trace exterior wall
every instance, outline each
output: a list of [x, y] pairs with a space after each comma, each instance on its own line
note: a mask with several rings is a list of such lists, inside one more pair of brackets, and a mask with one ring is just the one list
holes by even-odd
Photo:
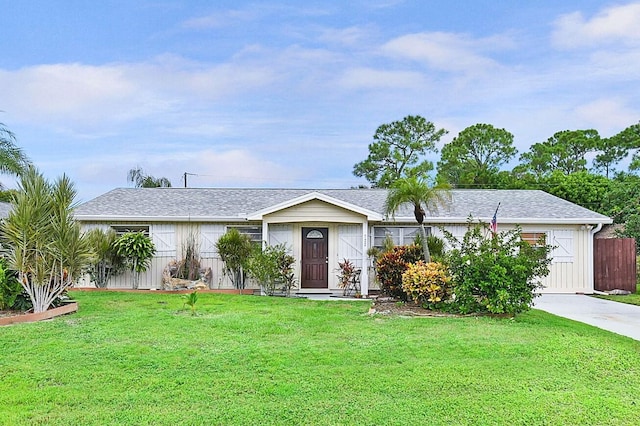
[[[263, 237], [267, 244], [285, 244], [296, 259], [295, 273], [299, 289], [301, 265], [302, 227], [327, 227], [329, 234], [328, 249], [328, 290], [339, 291], [337, 274], [339, 261], [348, 258], [361, 267], [364, 263], [363, 254], [363, 223], [367, 220], [361, 215], [317, 200], [298, 205], [267, 216], [262, 223], [251, 223], [263, 226]], [[182, 258], [182, 244], [189, 236], [193, 236], [200, 245], [201, 259], [201, 267], [212, 267], [211, 288], [233, 289], [231, 282], [223, 273], [223, 263], [215, 249], [215, 243], [219, 237], [225, 233], [228, 226], [250, 224], [246, 222], [225, 224], [199, 223], [136, 223], [136, 225], [148, 225], [151, 238], [156, 246], [157, 253], [146, 273], [140, 274], [139, 289], [162, 289], [162, 272], [171, 261]], [[108, 288], [133, 288], [133, 278], [128, 271], [111, 279]], [[82, 225], [85, 230], [98, 227], [106, 229], [114, 223], [103, 222]], [[249, 280], [246, 284], [247, 288], [258, 288], [258, 284]]]
[[[205, 229], [211, 231], [211, 227], [216, 225], [193, 223], [136, 223], [136, 225], [148, 225], [151, 237], [157, 249], [157, 253], [152, 260], [146, 272], [141, 274], [139, 282], [139, 289], [162, 289], [162, 273], [166, 266], [172, 261], [182, 258], [183, 244], [190, 236], [194, 237], [201, 250], [201, 267], [211, 267], [212, 273], [211, 288], [233, 289], [231, 282], [223, 273], [223, 263], [216, 252], [210, 250], [211, 241], [203, 240], [203, 235], [212, 239], [216, 233], [200, 232]], [[108, 284], [108, 288], [116, 288], [129, 289], [133, 287], [133, 277], [131, 272], [126, 271], [119, 275], [111, 278]], [[83, 224], [83, 230], [88, 230], [94, 228], [109, 229], [109, 225], [125, 225], [133, 223], [99, 223]], [[224, 225], [218, 225], [218, 232], [221, 236], [226, 230]], [[79, 286], [94, 286], [86, 278]], [[158, 242], [158, 236], [162, 237], [166, 245]]]
[[[363, 232], [363, 223], [366, 219], [360, 215], [320, 201], [312, 201], [266, 216], [262, 224], [266, 242], [270, 244], [286, 243], [296, 260], [295, 273], [299, 283], [301, 265], [302, 227], [328, 227], [329, 237], [328, 288], [332, 291], [340, 291], [338, 284], [338, 263], [346, 258], [352, 261], [359, 267], [365, 268], [370, 262], [363, 251], [370, 246], [370, 228], [367, 236]], [[149, 223], [151, 237], [155, 241], [162, 236], [164, 246], [154, 258], [148, 271], [140, 276], [139, 289], [162, 288], [162, 272], [168, 263], [182, 257], [182, 243], [192, 234], [201, 246], [201, 266], [212, 268], [211, 288], [232, 289], [231, 281], [223, 275], [223, 263], [213, 247], [218, 237], [226, 232], [226, 224], [198, 223]], [[547, 236], [547, 243], [559, 247], [551, 254], [555, 257], [550, 266], [550, 274], [542, 280], [544, 293], [593, 293], [589, 269], [592, 265], [589, 249], [590, 229], [580, 226], [525, 225], [522, 232], [544, 232]], [[129, 271], [110, 280], [109, 288], [131, 288], [133, 280]], [[466, 225], [444, 225], [454, 236], [461, 238], [466, 230]], [[374, 269], [368, 268], [369, 288], [376, 289]], [[95, 227], [108, 228], [110, 224], [103, 222], [82, 225], [85, 230]], [[442, 237], [442, 233], [437, 225], [427, 224], [435, 236]], [[249, 281], [246, 288], [256, 288], [256, 284]], [[509, 229], [509, 225], [500, 224], [500, 230]], [[319, 216], [324, 220], [318, 221]]]

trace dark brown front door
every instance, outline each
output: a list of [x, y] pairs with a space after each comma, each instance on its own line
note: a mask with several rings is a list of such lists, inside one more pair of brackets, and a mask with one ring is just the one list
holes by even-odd
[[302, 267], [301, 288], [328, 288], [328, 228], [302, 228]]

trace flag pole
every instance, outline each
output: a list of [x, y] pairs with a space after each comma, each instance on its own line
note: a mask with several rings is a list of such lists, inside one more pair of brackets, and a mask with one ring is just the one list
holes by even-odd
[[491, 231], [494, 235], [497, 233], [497, 214], [501, 203], [499, 202], [494, 213], [493, 217], [491, 221], [490, 227]]

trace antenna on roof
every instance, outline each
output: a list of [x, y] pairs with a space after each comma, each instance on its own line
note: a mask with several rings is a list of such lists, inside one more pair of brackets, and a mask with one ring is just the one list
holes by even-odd
[[197, 174], [190, 173], [186, 172], [185, 171], [183, 175], [184, 183], [184, 188], [187, 188], [187, 176], [197, 176]]

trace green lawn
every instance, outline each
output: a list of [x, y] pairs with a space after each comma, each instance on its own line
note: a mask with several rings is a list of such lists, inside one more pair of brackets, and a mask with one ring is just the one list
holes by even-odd
[[87, 425], [124, 424], [182, 425], [219, 424], [334, 424], [401, 425], [413, 424], [474, 425], [495, 424], [534, 425], [637, 424], [640, 417], [640, 342], [534, 310], [510, 320], [482, 317], [448, 318], [391, 318], [367, 315], [368, 303], [200, 294], [196, 317], [183, 310], [180, 295], [99, 292], [74, 292], [81, 309], [75, 314], [49, 321], [0, 328], [0, 423], [5, 424]]
[[614, 301], [624, 303], [636, 305], [640, 305], [640, 285], [637, 285], [636, 292], [628, 295], [602, 295], [594, 296], [600, 298]]

